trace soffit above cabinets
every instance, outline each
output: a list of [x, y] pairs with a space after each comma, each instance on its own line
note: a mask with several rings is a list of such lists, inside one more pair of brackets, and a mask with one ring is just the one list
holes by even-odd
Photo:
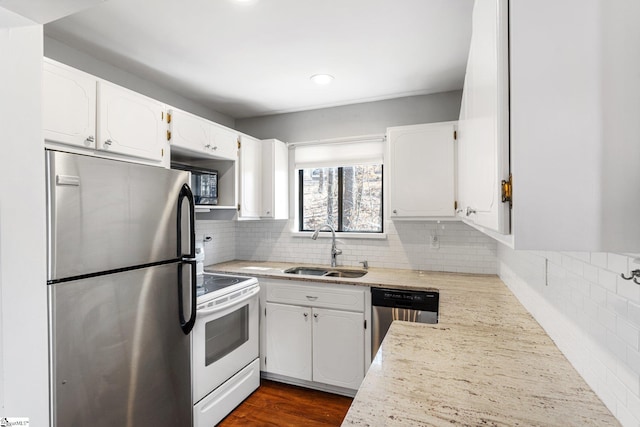
[[[297, 0], [258, 0], [242, 3], [230, 0], [193, 0], [186, 2], [167, 0], [111, 0], [46, 25], [46, 35], [76, 49], [170, 89], [207, 107], [237, 118], [248, 117], [462, 89], [469, 46], [473, 0], [348, 0], [301, 1]], [[310, 81], [310, 75], [327, 72], [336, 78], [330, 85], [319, 86]]]

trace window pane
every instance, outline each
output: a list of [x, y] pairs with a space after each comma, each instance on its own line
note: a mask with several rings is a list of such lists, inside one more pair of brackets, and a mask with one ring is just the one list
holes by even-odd
[[317, 168], [315, 169], [303, 169], [302, 184], [301, 184], [303, 195], [301, 226], [301, 230], [312, 231], [329, 222], [336, 230], [338, 226], [338, 168]]
[[333, 226], [336, 231], [347, 232], [382, 232], [382, 187], [383, 167], [380, 163], [376, 165], [362, 165], [328, 168], [311, 168], [299, 170], [300, 206], [300, 231], [312, 231], [327, 223]]
[[343, 167], [343, 199], [342, 204], [343, 208], [342, 227], [341, 231], [362, 232], [382, 232], [382, 165], [368, 165], [364, 166]]

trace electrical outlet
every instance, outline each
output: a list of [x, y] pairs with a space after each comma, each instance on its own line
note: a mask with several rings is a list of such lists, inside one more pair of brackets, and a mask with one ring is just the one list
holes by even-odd
[[435, 249], [439, 249], [440, 247], [440, 241], [438, 236], [434, 234], [430, 236], [430, 248]]

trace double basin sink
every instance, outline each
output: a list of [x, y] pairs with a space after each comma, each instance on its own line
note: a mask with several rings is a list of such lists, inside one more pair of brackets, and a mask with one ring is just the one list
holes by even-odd
[[345, 278], [358, 278], [363, 276], [368, 272], [361, 270], [337, 269], [330, 268], [312, 267], [294, 267], [284, 270], [284, 273], [290, 274], [305, 275], [328, 277]]

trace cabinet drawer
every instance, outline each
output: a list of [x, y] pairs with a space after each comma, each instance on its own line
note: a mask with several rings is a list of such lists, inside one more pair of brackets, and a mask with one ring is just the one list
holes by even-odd
[[360, 287], [354, 288], [331, 285], [320, 283], [316, 285], [306, 285], [299, 282], [290, 282], [286, 283], [269, 283], [267, 289], [267, 301], [272, 302], [327, 308], [332, 308], [358, 312], [364, 312], [365, 300], [365, 289]]

